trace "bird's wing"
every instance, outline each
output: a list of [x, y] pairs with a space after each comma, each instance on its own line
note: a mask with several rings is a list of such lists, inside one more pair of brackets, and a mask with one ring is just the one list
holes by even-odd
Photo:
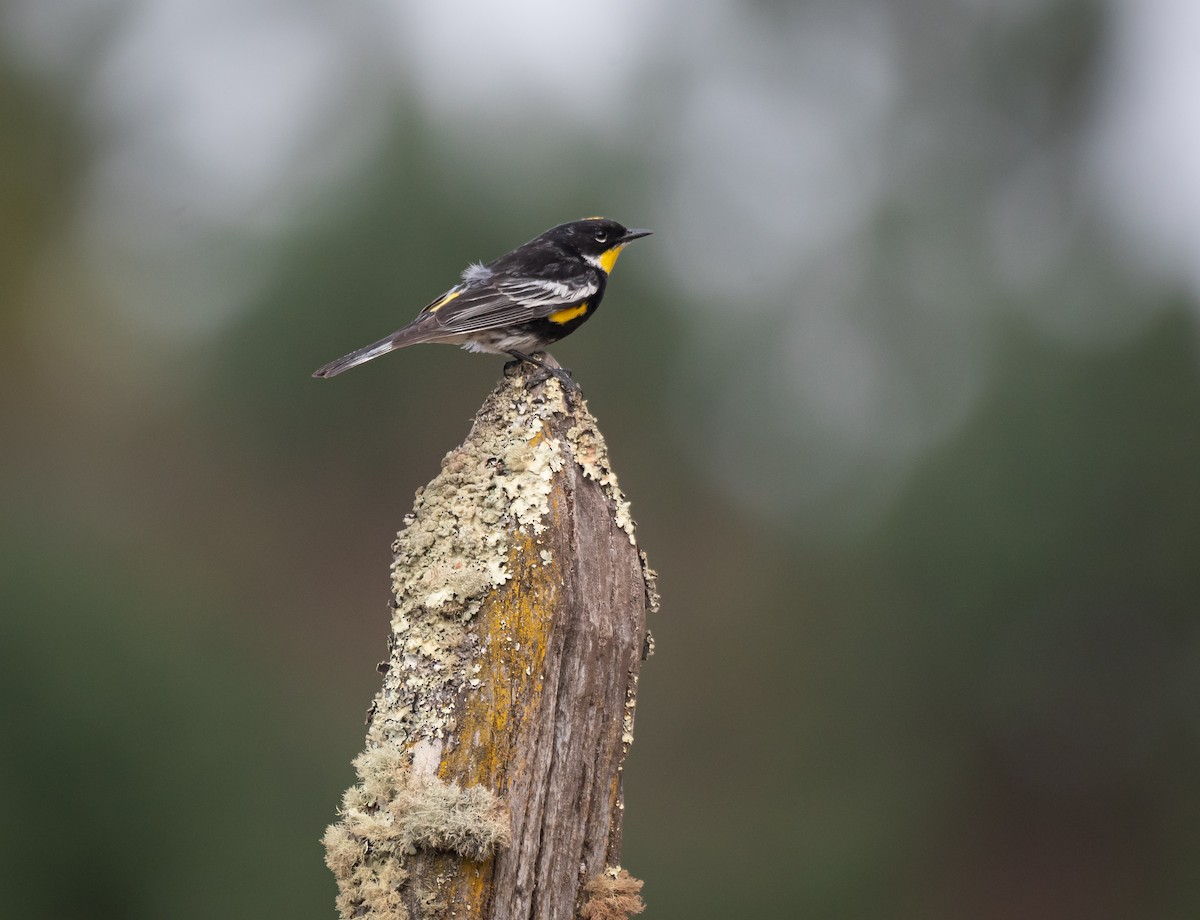
[[495, 276], [484, 284], [467, 284], [456, 286], [422, 310], [422, 317], [429, 315], [435, 317], [437, 327], [449, 334], [467, 333], [510, 325], [547, 316], [559, 310], [579, 304], [598, 293], [599, 285], [594, 279], [581, 279], [574, 282]]

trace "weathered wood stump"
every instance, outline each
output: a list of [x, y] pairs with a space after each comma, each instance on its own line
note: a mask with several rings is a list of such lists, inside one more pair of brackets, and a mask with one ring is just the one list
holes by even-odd
[[632, 737], [639, 668], [651, 649], [645, 614], [657, 605], [653, 576], [637, 547], [628, 507], [608, 463], [604, 441], [578, 392], [566, 394], [558, 381], [525, 376], [523, 364], [485, 400], [464, 443], [445, 457], [440, 474], [421, 491], [395, 543], [390, 659], [380, 667], [385, 679], [369, 713], [366, 749], [355, 762], [361, 782], [346, 792], [339, 821], [326, 832], [327, 863], [337, 876], [341, 917], [401, 918], [582, 918], [619, 920], [641, 910], [640, 883], [620, 869], [623, 765]]

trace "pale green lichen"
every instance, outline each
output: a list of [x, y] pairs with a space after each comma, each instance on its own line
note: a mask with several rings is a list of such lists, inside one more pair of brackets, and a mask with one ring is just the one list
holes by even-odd
[[574, 459], [579, 465], [584, 475], [600, 484], [608, 498], [613, 502], [615, 523], [627, 534], [631, 544], [636, 545], [635, 532], [635, 523], [631, 515], [630, 504], [622, 492], [608, 459], [606, 443], [592, 416], [585, 411], [577, 424], [568, 430], [567, 436], [573, 446]]
[[372, 737], [377, 742], [444, 738], [454, 728], [454, 704], [466, 681], [464, 664], [477, 656], [479, 642], [468, 626], [488, 593], [511, 579], [507, 560], [513, 534], [535, 535], [543, 532], [554, 478], [567, 460], [561, 440], [547, 436], [547, 422], [569, 410], [558, 382], [551, 379], [536, 397], [527, 390], [521, 377], [507, 379], [484, 403], [464, 444], [445, 456], [440, 473], [416, 495], [415, 504], [393, 546], [393, 648], [388, 675], [373, 710]]
[[626, 697], [623, 709], [622, 735], [621, 739], [623, 747], [621, 760], [622, 768], [629, 748], [634, 739], [634, 719], [635, 713], [638, 676], [634, 676], [627, 687], [626, 692]]
[[404, 894], [409, 875], [403, 867], [404, 859], [420, 850], [449, 851], [471, 861], [485, 858], [510, 841], [510, 819], [500, 799], [490, 790], [478, 786], [466, 788], [429, 776], [416, 775], [406, 752], [395, 745], [385, 745], [364, 752], [354, 762], [360, 781], [344, 794], [339, 822], [327, 828], [323, 840], [326, 850], [326, 862], [339, 884], [338, 907], [344, 918], [366, 916], [380, 920], [405, 920]]
[[[658, 613], [661, 605], [661, 598], [657, 588], [658, 573], [649, 566], [648, 559], [644, 551], [639, 550], [639, 557], [646, 588], [647, 610], [650, 614]], [[650, 647], [652, 652], [653, 643], [651, 638]]]
[[403, 901], [403, 893], [410, 876], [387, 850], [372, 850], [373, 840], [357, 836], [344, 822], [329, 826], [322, 839], [326, 852], [326, 864], [334, 874], [338, 887], [336, 906], [342, 918], [366, 917], [370, 920], [407, 920], [409, 915]]
[[493, 791], [478, 786], [464, 787], [442, 781], [433, 775], [416, 775], [404, 751], [390, 744], [361, 753], [354, 764], [362, 782], [348, 792], [343, 801], [342, 823], [354, 839], [367, 842], [367, 850], [384, 848], [396, 853], [411, 855], [419, 849], [451, 851], [477, 861], [509, 841], [509, 818], [503, 805]]

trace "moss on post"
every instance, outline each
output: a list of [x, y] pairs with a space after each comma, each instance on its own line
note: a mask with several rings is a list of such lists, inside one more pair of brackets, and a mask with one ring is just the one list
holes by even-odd
[[640, 911], [639, 883], [620, 872], [621, 773], [632, 734], [639, 668], [649, 643], [645, 613], [657, 605], [653, 576], [637, 548], [629, 509], [609, 465], [603, 439], [579, 394], [565, 394], [555, 378], [535, 383], [520, 373], [504, 379], [480, 409], [465, 443], [445, 457], [440, 474], [420, 492], [393, 547], [393, 617], [384, 681], [369, 713], [366, 751], [356, 761], [360, 782], [346, 793], [339, 821], [326, 832], [327, 861], [339, 884], [338, 908], [344, 918], [556, 918], [617, 916]]

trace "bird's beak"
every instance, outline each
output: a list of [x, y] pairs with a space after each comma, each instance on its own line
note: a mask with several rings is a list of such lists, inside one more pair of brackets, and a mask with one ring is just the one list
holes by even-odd
[[621, 239], [622, 244], [651, 235], [653, 231], [644, 229], [628, 229]]

